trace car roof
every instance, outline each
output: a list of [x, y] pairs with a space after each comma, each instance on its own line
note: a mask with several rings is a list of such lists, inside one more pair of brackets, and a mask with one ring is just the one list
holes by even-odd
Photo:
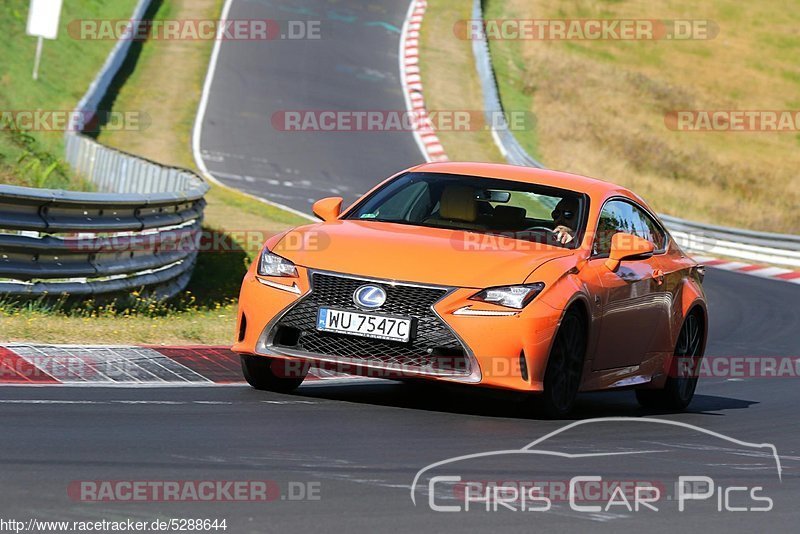
[[623, 195], [641, 202], [639, 197], [622, 186], [601, 180], [564, 172], [537, 168], [493, 163], [463, 162], [436, 162], [423, 164], [408, 170], [412, 172], [431, 172], [478, 177], [502, 179], [530, 183], [571, 190], [588, 194], [596, 198], [604, 198], [614, 195]]

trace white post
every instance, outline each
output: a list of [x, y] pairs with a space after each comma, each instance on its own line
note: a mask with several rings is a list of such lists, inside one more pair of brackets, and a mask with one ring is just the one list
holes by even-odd
[[38, 39], [35, 58], [34, 64], [33, 75], [33, 79], [34, 81], [38, 80], [38, 74], [43, 45], [43, 37], [39, 35]]
[[63, 0], [31, 0], [28, 15], [26, 31], [28, 35], [38, 37], [33, 73], [33, 80], [38, 80], [38, 75], [43, 45], [43, 39], [48, 39], [53, 40], [57, 39], [59, 22]]

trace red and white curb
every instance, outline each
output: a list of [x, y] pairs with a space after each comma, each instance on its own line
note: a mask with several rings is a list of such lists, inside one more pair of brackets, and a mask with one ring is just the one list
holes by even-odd
[[730, 271], [753, 276], [798, 284], [800, 284], [800, 271], [791, 270], [786, 268], [745, 263], [733, 260], [719, 259], [711, 257], [699, 256], [693, 256], [694, 259], [708, 267]]
[[[242, 373], [239, 355], [224, 347], [202, 346], [177, 347], [98, 346], [21, 344], [0, 345], [0, 384], [35, 385], [58, 385], [103, 386], [123, 385], [148, 386], [199, 386], [244, 384]], [[311, 368], [306, 382], [362, 379], [353, 376], [316, 368]]]
[[419, 55], [420, 31], [427, 5], [427, 0], [413, 0], [410, 5], [403, 26], [401, 33], [399, 53], [401, 82], [408, 112], [415, 118], [413, 135], [422, 153], [428, 162], [435, 162], [448, 161], [443, 147], [431, 124], [425, 103], [419, 63]]

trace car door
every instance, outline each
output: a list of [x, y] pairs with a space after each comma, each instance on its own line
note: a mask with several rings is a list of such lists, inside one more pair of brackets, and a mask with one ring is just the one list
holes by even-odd
[[[649, 215], [640, 207], [631, 201], [622, 198], [609, 200], [601, 210], [593, 253], [588, 266], [596, 275], [598, 284], [595, 303], [600, 309], [600, 329], [593, 365], [595, 369], [609, 369], [639, 365], [646, 355], [657, 349], [660, 333], [667, 327], [668, 309], [661, 260], [664, 250], [664, 236], [654, 234], [648, 221]], [[619, 232], [631, 233], [654, 243], [656, 250], [651, 258], [622, 261], [615, 272], [604, 266], [610, 251], [611, 236]]]

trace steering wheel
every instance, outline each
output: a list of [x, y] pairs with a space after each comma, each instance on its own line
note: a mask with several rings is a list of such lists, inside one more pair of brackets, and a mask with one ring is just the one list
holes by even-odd
[[531, 226], [533, 227], [526, 228], [525, 231], [538, 231], [540, 230], [548, 232], [554, 235], [557, 233], [554, 230], [547, 227], [541, 226]]

